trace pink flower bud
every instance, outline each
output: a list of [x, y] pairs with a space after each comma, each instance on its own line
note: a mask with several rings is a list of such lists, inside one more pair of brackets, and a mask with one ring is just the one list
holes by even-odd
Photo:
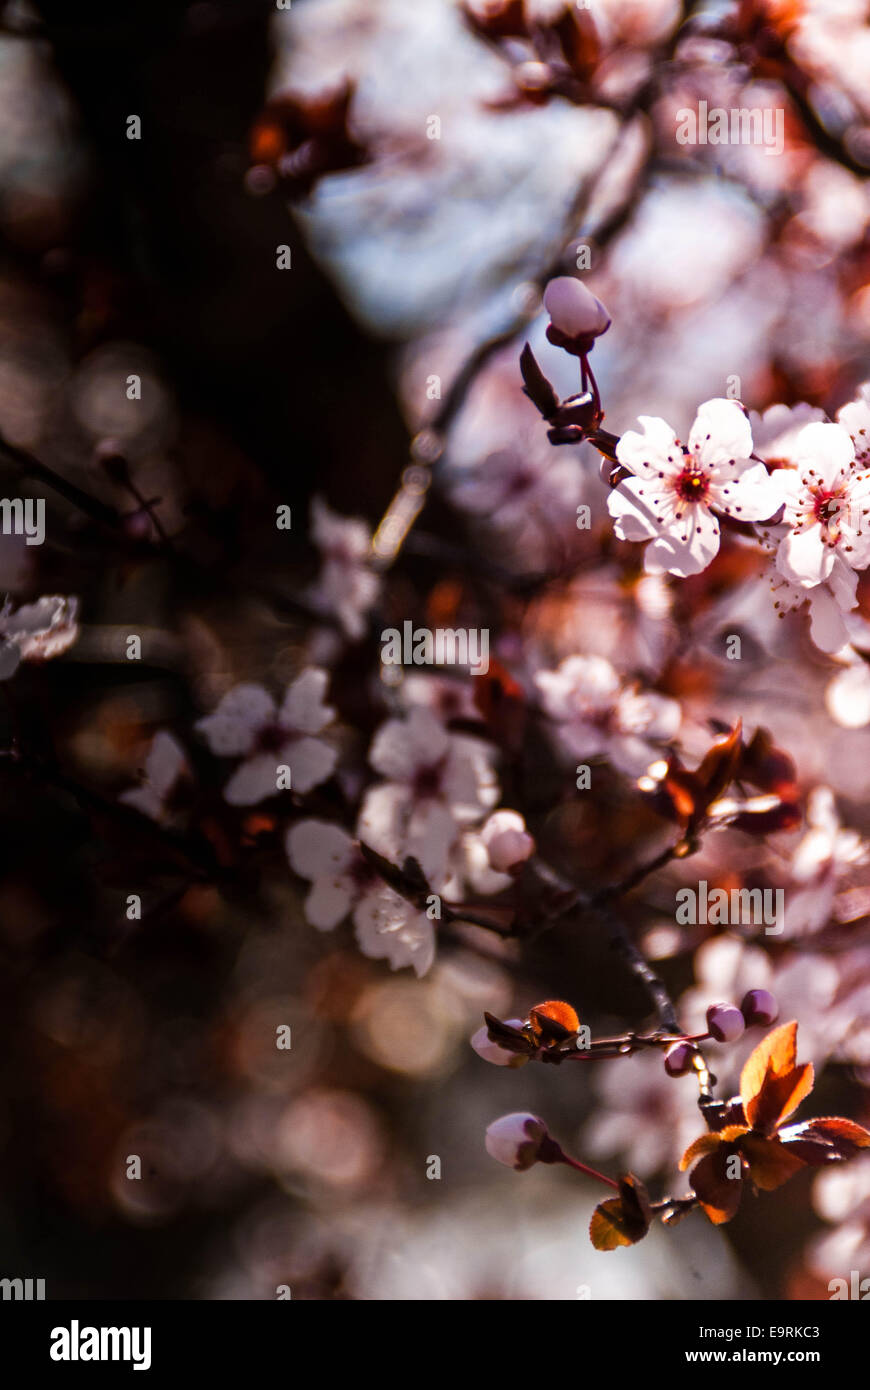
[[502, 1116], [490, 1124], [486, 1131], [485, 1145], [488, 1153], [499, 1162], [520, 1171], [526, 1170], [538, 1161], [541, 1147], [549, 1137], [546, 1126], [542, 1120], [527, 1112], [518, 1112]]
[[765, 1026], [775, 1023], [779, 1015], [779, 1009], [777, 1001], [773, 994], [763, 989], [749, 990], [743, 1000], [740, 1007], [747, 1027], [760, 1025]]
[[672, 1044], [665, 1055], [665, 1071], [672, 1077], [682, 1076], [692, 1070], [693, 1064], [694, 1049], [690, 1044], [683, 1042]]
[[743, 1015], [739, 1009], [732, 1005], [724, 1003], [719, 1003], [709, 1006], [706, 1016], [708, 1029], [711, 1036], [719, 1042], [734, 1042], [745, 1032], [745, 1021]]
[[560, 346], [568, 346], [569, 342], [582, 351], [587, 351], [591, 348], [594, 338], [604, 333], [610, 325], [610, 317], [602, 303], [592, 294], [582, 282], [570, 276], [562, 276], [550, 281], [544, 294], [544, 306], [550, 316], [552, 333], [547, 335]]
[[481, 838], [486, 848], [491, 867], [498, 872], [508, 872], [527, 860], [535, 850], [535, 840], [527, 833], [523, 816], [513, 810], [498, 810], [490, 816], [481, 831]]
[[[487, 1026], [483, 1025], [471, 1038], [471, 1046], [480, 1057], [493, 1064], [499, 1066], [518, 1067], [529, 1059], [520, 1053], [514, 1053], [504, 1048], [489, 1038]], [[523, 1025], [523, 1021], [519, 1019], [509, 1019], [504, 1021], [510, 1026], [520, 1029]]]

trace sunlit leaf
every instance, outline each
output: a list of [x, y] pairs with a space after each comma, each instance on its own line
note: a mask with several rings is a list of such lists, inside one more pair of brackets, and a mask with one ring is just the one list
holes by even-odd
[[596, 1208], [590, 1223], [590, 1238], [595, 1249], [604, 1251], [635, 1244], [647, 1234], [652, 1214], [648, 1195], [644, 1186], [634, 1175], [629, 1174], [620, 1181], [619, 1195], [602, 1203]]
[[721, 1144], [715, 1151], [704, 1156], [693, 1170], [689, 1179], [690, 1185], [697, 1196], [706, 1214], [714, 1224], [722, 1224], [732, 1219], [739, 1207], [742, 1190], [742, 1174], [735, 1177], [728, 1177], [728, 1161], [736, 1155], [736, 1150]]

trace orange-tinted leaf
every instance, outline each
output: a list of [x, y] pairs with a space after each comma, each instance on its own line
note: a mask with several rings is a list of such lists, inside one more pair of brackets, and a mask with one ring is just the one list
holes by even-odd
[[740, 1143], [741, 1152], [749, 1164], [751, 1177], [756, 1186], [764, 1190], [775, 1190], [806, 1165], [801, 1158], [778, 1141], [765, 1138], [756, 1134], [749, 1134]]
[[742, 1190], [742, 1177], [727, 1177], [727, 1160], [736, 1153], [735, 1149], [722, 1145], [715, 1151], [704, 1156], [691, 1173], [689, 1181], [709, 1219], [715, 1224], [722, 1224], [732, 1219], [739, 1206]]
[[741, 1073], [740, 1092], [744, 1107], [759, 1093], [770, 1063], [774, 1072], [778, 1074], [793, 1070], [796, 1064], [796, 1046], [797, 1022], [791, 1021], [780, 1025], [765, 1037], [755, 1048], [745, 1064]]
[[700, 1156], [714, 1151], [723, 1142], [728, 1143], [733, 1141], [749, 1131], [745, 1126], [735, 1125], [719, 1131], [702, 1135], [689, 1146], [681, 1158], [679, 1165], [679, 1170], [684, 1171]]
[[805, 1063], [784, 1076], [769, 1080], [764, 1086], [759, 1101], [753, 1128], [768, 1135], [773, 1134], [785, 1119], [794, 1112], [812, 1090], [814, 1083], [814, 1069], [812, 1063]]
[[741, 735], [742, 725], [740, 719], [729, 733], [718, 737], [703, 758], [695, 773], [698, 780], [705, 788], [705, 805], [716, 799], [732, 781], [741, 750]]
[[629, 1174], [620, 1181], [619, 1195], [602, 1203], [596, 1208], [590, 1223], [590, 1238], [595, 1249], [604, 1251], [635, 1244], [647, 1234], [651, 1220], [651, 1209], [648, 1195], [644, 1186], [634, 1175]]
[[664, 783], [666, 792], [678, 817], [687, 820], [694, 814], [696, 806], [697, 788], [693, 775], [684, 769], [678, 768], [673, 768], [668, 771]]
[[821, 1117], [790, 1128], [782, 1133], [781, 1140], [794, 1152], [808, 1164], [819, 1166], [853, 1156], [863, 1148], [870, 1147], [870, 1134], [865, 1128], [850, 1120], [840, 1117]]
[[812, 1064], [796, 1067], [796, 1045], [797, 1023], [792, 1021], [773, 1030], [754, 1050], [745, 1064], [741, 1074], [740, 1091], [747, 1120], [752, 1128], [766, 1134], [772, 1133], [780, 1122], [795, 1109], [812, 1089], [814, 1077]]
[[797, 776], [794, 762], [785, 752], [774, 745], [771, 735], [766, 729], [758, 727], [748, 745], [743, 748], [738, 771], [739, 779], [748, 782], [762, 790], [774, 792], [784, 800], [793, 800], [797, 792]]
[[827, 1138], [834, 1143], [842, 1139], [860, 1148], [870, 1147], [870, 1131], [854, 1121], [841, 1117], [818, 1117], [808, 1122], [806, 1128], [810, 1129], [815, 1133]]

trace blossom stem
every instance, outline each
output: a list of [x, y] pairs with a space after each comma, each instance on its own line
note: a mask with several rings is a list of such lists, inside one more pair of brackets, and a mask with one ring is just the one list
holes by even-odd
[[560, 1161], [574, 1169], [585, 1174], [618, 1191], [619, 1187], [618, 1182], [566, 1154], [562, 1152]]

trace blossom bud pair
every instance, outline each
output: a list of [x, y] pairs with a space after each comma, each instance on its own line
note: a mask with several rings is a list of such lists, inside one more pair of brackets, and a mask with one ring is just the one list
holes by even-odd
[[778, 1002], [768, 990], [748, 990], [742, 1001], [739, 1009], [732, 1005], [724, 1003], [712, 1005], [707, 1009], [707, 1024], [710, 1035], [716, 1040], [722, 1042], [734, 1042], [741, 1036], [748, 1026], [768, 1026], [777, 1020], [779, 1013]]

